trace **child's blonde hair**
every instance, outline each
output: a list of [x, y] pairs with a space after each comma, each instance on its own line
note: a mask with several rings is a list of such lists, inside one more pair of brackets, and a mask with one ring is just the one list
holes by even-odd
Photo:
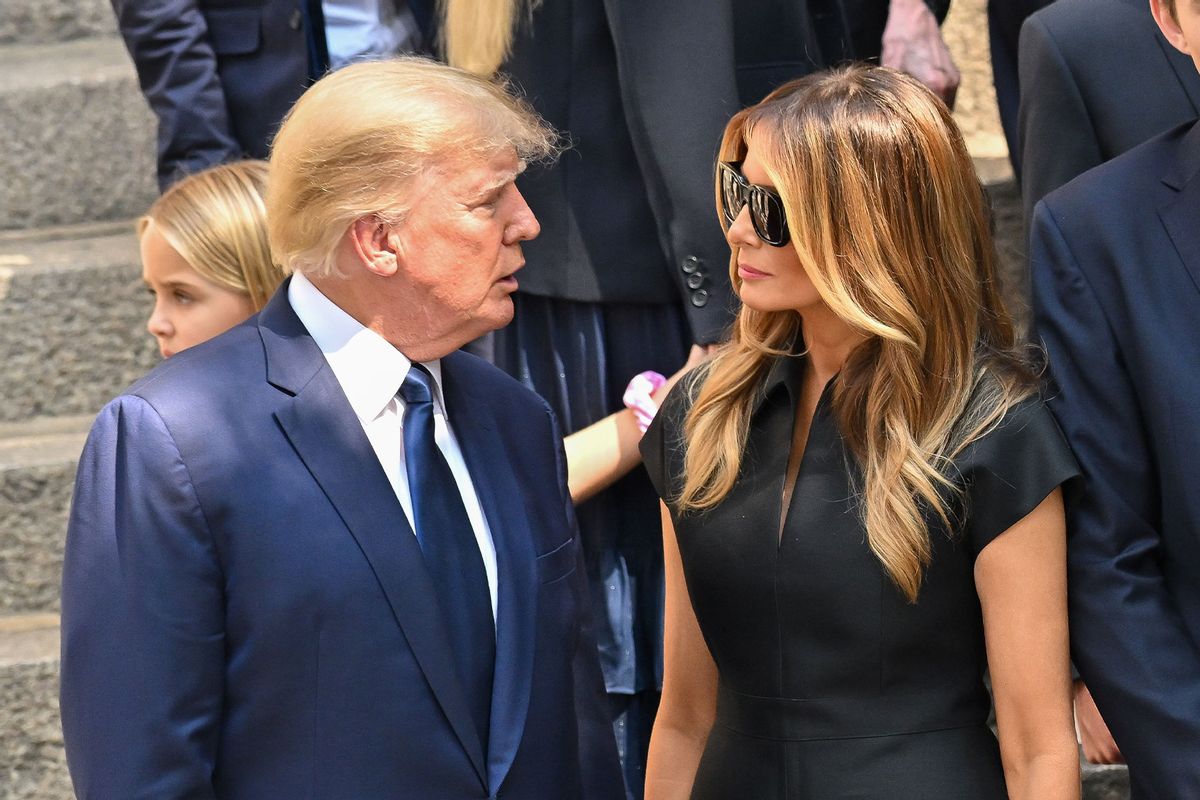
[[286, 275], [272, 260], [268, 243], [265, 203], [268, 169], [267, 162], [247, 160], [213, 167], [184, 178], [166, 191], [137, 223], [140, 237], [152, 223], [169, 244], [204, 278], [218, 285], [248, 295], [257, 311], [261, 309]]

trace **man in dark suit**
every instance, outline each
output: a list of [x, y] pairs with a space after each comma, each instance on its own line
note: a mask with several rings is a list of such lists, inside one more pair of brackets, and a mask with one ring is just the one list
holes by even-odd
[[1189, 58], [1171, 47], [1156, 27], [1145, 0], [1058, 0], [1029, 17], [1021, 31], [1019, 61], [1021, 94], [1019, 118], [1022, 197], [1027, 224], [1039, 199], [1082, 173], [1175, 126], [1196, 118], [1200, 111], [1200, 79]]
[[[1158, 800], [1200, 796], [1200, 502], [1194, 463], [1200, 440], [1200, 252], [1200, 125], [1184, 124], [1096, 168], [1047, 196], [1034, 212], [1031, 247], [1035, 313], [1038, 330], [1048, 350], [1054, 384], [1049, 401], [1077, 456], [1086, 481], [1068, 492], [1070, 611], [1073, 657], [1127, 761], [1136, 798]], [[1200, 7], [1192, 0], [1150, 0], [1155, 19], [1169, 43], [1194, 56], [1200, 46]], [[1159, 93], [1160, 86], [1146, 85], [1145, 93]]]
[[537, 235], [539, 226], [514, 183], [526, 160], [549, 155], [554, 139], [542, 122], [496, 85], [419, 59], [353, 65], [318, 82], [297, 104], [273, 145], [268, 211], [273, 254], [295, 274], [259, 315], [224, 335], [173, 357], [101, 411], [80, 462], [64, 567], [61, 710], [70, 771], [80, 798], [496, 798], [622, 798], [621, 778], [589, 618], [587, 592], [557, 425], [543, 401], [494, 368], [455, 350], [465, 342], [509, 321], [523, 242]]
[[360, 54], [380, 56], [413, 49], [413, 43], [428, 35], [432, 0], [389, 0], [374, 4], [353, 0], [111, 0], [121, 34], [137, 70], [142, 91], [158, 120], [158, 180], [163, 190], [180, 177], [213, 165], [241, 158], [267, 158], [271, 139], [289, 108], [312, 81]]
[[120, 31], [135, 65], [143, 93], [158, 120], [158, 180], [163, 189], [182, 176], [238, 157], [267, 158], [270, 141], [284, 115], [308, 85], [329, 66], [320, 1], [312, 0], [111, 0]]
[[1030, 15], [1049, 4], [1053, 0], [988, 0], [987, 13], [990, 59], [999, 115], [1014, 174], [1020, 179], [1021, 165], [1018, 129], [1018, 118], [1020, 99], [1020, 89], [1018, 63], [1020, 32], [1024, 22]]

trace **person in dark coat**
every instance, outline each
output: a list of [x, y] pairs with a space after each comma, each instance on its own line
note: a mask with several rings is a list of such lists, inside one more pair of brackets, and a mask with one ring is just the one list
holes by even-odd
[[[1036, 328], [1048, 351], [1053, 385], [1049, 402], [1078, 458], [1085, 481], [1067, 487], [1070, 616], [1073, 658], [1129, 766], [1134, 798], [1158, 800], [1200, 796], [1200, 495], [1195, 482], [1195, 455], [1200, 449], [1200, 351], [1194, 345], [1200, 335], [1200, 128], [1187, 122], [1091, 170], [1045, 197], [1034, 210], [1030, 242]], [[1152, 0], [1150, 6], [1167, 42], [1195, 59], [1200, 40], [1200, 8], [1191, 0]], [[1166, 71], [1162, 83], [1146, 83], [1141, 91], [1150, 97], [1181, 92], [1173, 73]]]
[[1196, 118], [1200, 111], [1200, 79], [1189, 58], [1171, 47], [1154, 22], [1146, 0], [1059, 0], [1031, 16], [1023, 25], [1020, 42], [1020, 83], [1022, 88], [1019, 127], [1022, 158], [1021, 179], [1025, 221], [1028, 225], [1037, 202], [1050, 192], [1088, 170], [1173, 127]]
[[427, 31], [431, 0], [406, 0], [389, 10], [388, 20], [369, 20], [362, 3], [321, 0], [111, 0], [119, 29], [136, 68], [141, 89], [158, 120], [158, 181], [162, 190], [181, 177], [216, 164], [244, 158], [266, 159], [271, 139], [286, 113], [307, 86], [330, 68], [345, 64], [357, 54], [379, 55], [380, 39], [356, 41], [395, 19], [399, 14], [412, 31], [399, 33], [384, 41], [409, 44]]

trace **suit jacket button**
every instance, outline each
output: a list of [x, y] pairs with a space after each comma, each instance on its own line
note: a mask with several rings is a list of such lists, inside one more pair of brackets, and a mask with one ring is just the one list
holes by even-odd
[[706, 281], [704, 274], [700, 272], [694, 272], [688, 276], [686, 281], [688, 288], [693, 290], [700, 289]]
[[698, 308], [702, 308], [708, 303], [709, 297], [709, 293], [704, 289], [698, 289], [691, 294], [691, 301], [692, 305]]
[[689, 255], [682, 260], [680, 268], [682, 272], [689, 275], [697, 271], [700, 266], [700, 259], [693, 255]]
[[300, 30], [302, 24], [303, 16], [300, 9], [296, 7], [292, 12], [289, 18], [288, 23], [289, 27], [294, 31]]

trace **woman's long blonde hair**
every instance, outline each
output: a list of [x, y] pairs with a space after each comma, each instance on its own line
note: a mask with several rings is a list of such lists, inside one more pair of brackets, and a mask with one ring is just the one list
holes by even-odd
[[[1036, 379], [1021, 348], [997, 287], [988, 207], [961, 136], [944, 104], [912, 77], [889, 69], [856, 65], [813, 75], [780, 87], [762, 102], [735, 115], [725, 130], [719, 159], [742, 160], [750, 141], [783, 200], [793, 248], [827, 308], [866, 338], [850, 355], [835, 381], [831, 402], [840, 430], [861, 471], [860, 503], [870, 547], [908, 600], [914, 603], [931, 556], [929, 516], [951, 529], [957, 492], [951, 463], [963, 448], [999, 422], [1009, 407], [1034, 392]], [[729, 344], [713, 359], [686, 420], [685, 476], [679, 504], [684, 511], [703, 511], [720, 503], [736, 482], [756, 396], [773, 361], [789, 355], [803, 322], [796, 312], [761, 312], [742, 307]], [[739, 288], [735, 251], [730, 268], [734, 286]]]
[[286, 276], [272, 260], [268, 240], [264, 197], [267, 189], [268, 164], [263, 161], [248, 160], [212, 167], [184, 178], [167, 190], [138, 222], [138, 236], [142, 235], [151, 224], [198, 274], [217, 285], [248, 295], [255, 309], [260, 310]]
[[509, 55], [522, 12], [531, 14], [542, 0], [439, 0], [438, 5], [441, 15], [441, 44], [447, 63], [480, 75], [489, 76], [497, 72]]

